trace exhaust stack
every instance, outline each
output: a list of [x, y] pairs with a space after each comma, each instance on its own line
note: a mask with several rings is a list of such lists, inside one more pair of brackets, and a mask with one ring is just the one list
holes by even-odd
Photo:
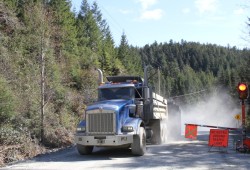
[[99, 85], [103, 83], [103, 72], [99, 69], [97, 69], [99, 76], [98, 83]]
[[148, 77], [147, 70], [149, 66], [145, 66], [144, 71], [144, 86], [148, 86]]
[[[144, 95], [144, 99], [148, 100], [150, 97], [150, 93], [148, 85], [148, 77], [147, 70], [149, 66], [145, 66], [144, 71], [144, 82], [143, 87], [144, 85], [143, 89], [144, 93], [143, 91]], [[149, 101], [144, 101], [147, 102]]]

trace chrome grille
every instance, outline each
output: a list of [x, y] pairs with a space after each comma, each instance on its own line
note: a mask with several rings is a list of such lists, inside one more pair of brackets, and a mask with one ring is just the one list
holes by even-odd
[[115, 113], [87, 113], [86, 121], [87, 125], [86, 132], [89, 134], [114, 134], [115, 132]]

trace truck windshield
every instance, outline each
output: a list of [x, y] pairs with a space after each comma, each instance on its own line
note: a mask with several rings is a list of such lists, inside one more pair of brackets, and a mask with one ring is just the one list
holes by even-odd
[[120, 99], [130, 99], [134, 98], [134, 92], [135, 92], [134, 88], [128, 87], [122, 87], [117, 88], [107, 88], [99, 89], [99, 101], [105, 100]]

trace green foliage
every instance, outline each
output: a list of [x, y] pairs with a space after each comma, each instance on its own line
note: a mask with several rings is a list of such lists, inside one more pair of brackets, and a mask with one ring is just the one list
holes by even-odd
[[239, 66], [242, 66], [244, 68], [248, 68], [242, 63], [248, 54], [249, 57], [249, 50], [240, 50], [235, 48], [223, 47], [215, 45], [209, 44], [202, 44], [198, 43], [188, 42], [182, 40], [181, 43], [175, 43], [171, 40], [169, 43], [159, 44], [156, 42], [150, 45], [146, 45], [140, 49], [140, 53], [142, 58], [146, 65], [150, 65], [155, 68], [160, 68], [161, 71], [166, 82], [167, 97], [183, 95], [203, 90], [209, 91], [212, 88], [216, 86], [225, 87], [231, 91], [235, 91], [236, 83], [241, 79], [239, 73]]
[[0, 77], [0, 125], [2, 125], [9, 121], [10, 121], [11, 117], [12, 118], [16, 115], [15, 110], [15, 100], [14, 95], [9, 87], [9, 85], [6, 80], [2, 77]]

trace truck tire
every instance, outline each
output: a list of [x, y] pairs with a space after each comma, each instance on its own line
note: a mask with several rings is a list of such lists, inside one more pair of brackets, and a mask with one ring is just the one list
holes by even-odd
[[79, 154], [82, 155], [86, 155], [91, 154], [93, 150], [93, 146], [85, 146], [78, 144], [77, 143], [77, 147], [76, 145]]
[[166, 142], [167, 136], [167, 122], [162, 120], [156, 120], [152, 125], [153, 134], [151, 142], [153, 144], [161, 144]]
[[145, 129], [142, 127], [140, 127], [139, 132], [139, 134], [133, 136], [133, 143], [131, 145], [132, 154], [135, 155], [139, 156], [143, 156], [146, 152], [146, 136]]

